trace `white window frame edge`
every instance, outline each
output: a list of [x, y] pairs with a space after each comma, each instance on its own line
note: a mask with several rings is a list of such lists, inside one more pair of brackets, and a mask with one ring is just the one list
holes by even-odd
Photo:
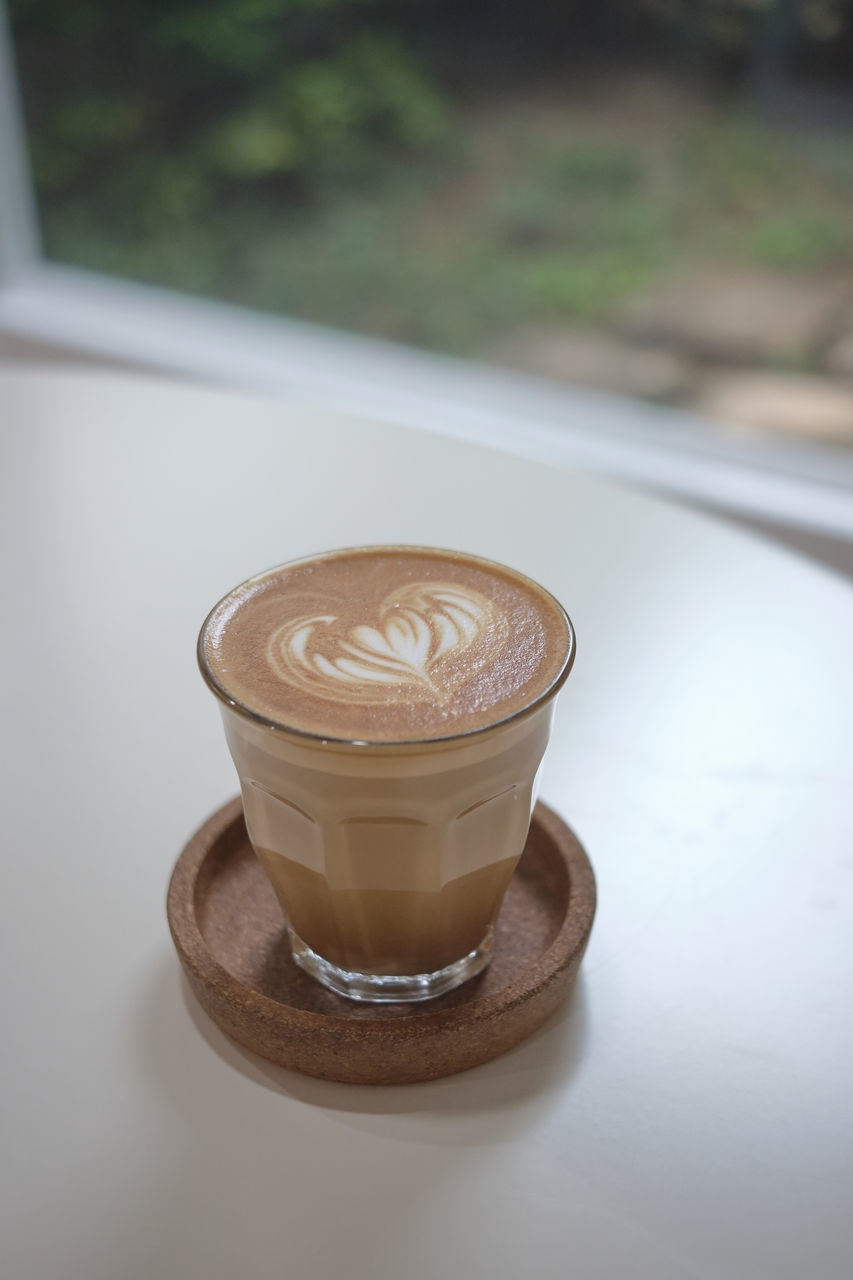
[[40, 260], [41, 252], [35, 197], [30, 177], [23, 119], [5, 0], [0, 0], [0, 289], [13, 280], [18, 274], [31, 268]]
[[549, 381], [185, 295], [48, 262], [43, 258], [5, 3], [0, 0], [0, 331], [87, 355], [251, 389], [465, 438], [554, 465], [576, 467], [736, 515], [853, 542], [853, 456], [835, 450], [735, 441], [693, 414], [595, 392], [563, 387]]

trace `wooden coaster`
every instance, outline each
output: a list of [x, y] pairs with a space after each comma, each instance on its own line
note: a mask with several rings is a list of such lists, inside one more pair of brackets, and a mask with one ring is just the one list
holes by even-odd
[[502, 1054], [536, 1030], [566, 996], [577, 973], [591, 929], [596, 903], [595, 880], [586, 854], [567, 824], [541, 803], [536, 806], [528, 840], [499, 916], [492, 962], [484, 973], [444, 996], [421, 1004], [370, 1005], [353, 1002], [326, 990], [294, 964], [280, 907], [248, 840], [239, 797], [215, 813], [189, 841], [176, 863], [168, 892], [167, 913], [174, 943], [195, 995], [206, 1012], [231, 1039], [267, 1060], [309, 1075], [345, 1083], [398, 1084], [433, 1079], [465, 1070]]

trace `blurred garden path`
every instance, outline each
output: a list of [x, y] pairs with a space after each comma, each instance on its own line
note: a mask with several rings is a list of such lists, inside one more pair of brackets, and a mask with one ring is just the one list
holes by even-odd
[[775, 433], [853, 448], [853, 273], [776, 273], [746, 269], [694, 273], [628, 299], [614, 311], [609, 323], [596, 327], [559, 323], [525, 326], [506, 334], [483, 352], [489, 359], [517, 369], [565, 382], [695, 409], [735, 431]]
[[[815, 94], [800, 111], [796, 99], [768, 115], [746, 100], [717, 100], [691, 86], [644, 73], [621, 72], [515, 108], [515, 129], [552, 152], [546, 183], [552, 204], [532, 199], [529, 178], [516, 216], [531, 253], [549, 241], [561, 250], [549, 259], [560, 286], [549, 293], [553, 316], [514, 324], [481, 345], [478, 355], [503, 365], [564, 382], [697, 410], [734, 432], [778, 435], [853, 448], [853, 94], [833, 103], [829, 116], [815, 121]], [[580, 289], [565, 263], [597, 265], [605, 282], [616, 279], [618, 295], [610, 303]], [[591, 220], [560, 225], [551, 208], [590, 208]], [[630, 155], [636, 168], [620, 174], [617, 161]], [[629, 280], [635, 264], [641, 279], [632, 287]]]

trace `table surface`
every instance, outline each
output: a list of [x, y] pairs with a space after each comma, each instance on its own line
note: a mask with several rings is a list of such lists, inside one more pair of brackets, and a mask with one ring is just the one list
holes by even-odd
[[[5, 756], [2, 927], [5, 1011], [3, 1213], [4, 1275], [15, 1280], [148, 1280], [152, 1277], [429, 1280], [436, 1276], [513, 1278], [848, 1277], [853, 1271], [853, 663], [853, 589], [826, 570], [707, 518], [589, 478], [434, 435], [330, 416], [316, 409], [133, 376], [14, 371], [0, 375]], [[522, 1047], [465, 1075], [399, 1089], [338, 1086], [276, 1069], [232, 1046], [194, 1005], [170, 943], [163, 904], [172, 863], [188, 835], [237, 788], [214, 703], [195, 670], [194, 639], [207, 609], [226, 589], [264, 566], [331, 547], [379, 541], [456, 546], [508, 562], [540, 580], [564, 601], [578, 628], [579, 658], [561, 699], [540, 794], [576, 827], [597, 869], [600, 911], [573, 999]]]

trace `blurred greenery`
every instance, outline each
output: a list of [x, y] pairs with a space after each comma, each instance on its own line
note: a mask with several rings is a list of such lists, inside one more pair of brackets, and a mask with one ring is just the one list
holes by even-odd
[[[750, 95], [750, 83], [797, 59], [824, 57], [830, 69], [850, 41], [849, 14], [839, 0], [642, 0], [566, 0], [564, 7], [533, 0], [525, 7], [470, 0], [463, 10], [444, 0], [126, 0], [120, 7], [92, 0], [10, 0], [26, 116], [47, 251], [54, 258], [103, 271], [452, 351], [476, 351], [509, 326], [546, 317], [598, 319], [623, 297], [670, 272], [696, 265], [746, 263], [793, 271], [853, 264], [853, 130], [841, 121], [813, 130], [771, 123]], [[716, 67], [711, 83], [655, 74], [658, 109], [637, 109], [625, 60], [662, 41], [680, 67], [687, 49], [705, 51]], [[619, 48], [576, 50], [595, 15]]]
[[769, 214], [758, 220], [750, 229], [747, 240], [747, 252], [757, 261], [779, 268], [795, 268], [826, 265], [842, 255], [850, 259], [849, 231], [839, 217], [832, 218], [826, 212], [806, 207], [789, 209]]

